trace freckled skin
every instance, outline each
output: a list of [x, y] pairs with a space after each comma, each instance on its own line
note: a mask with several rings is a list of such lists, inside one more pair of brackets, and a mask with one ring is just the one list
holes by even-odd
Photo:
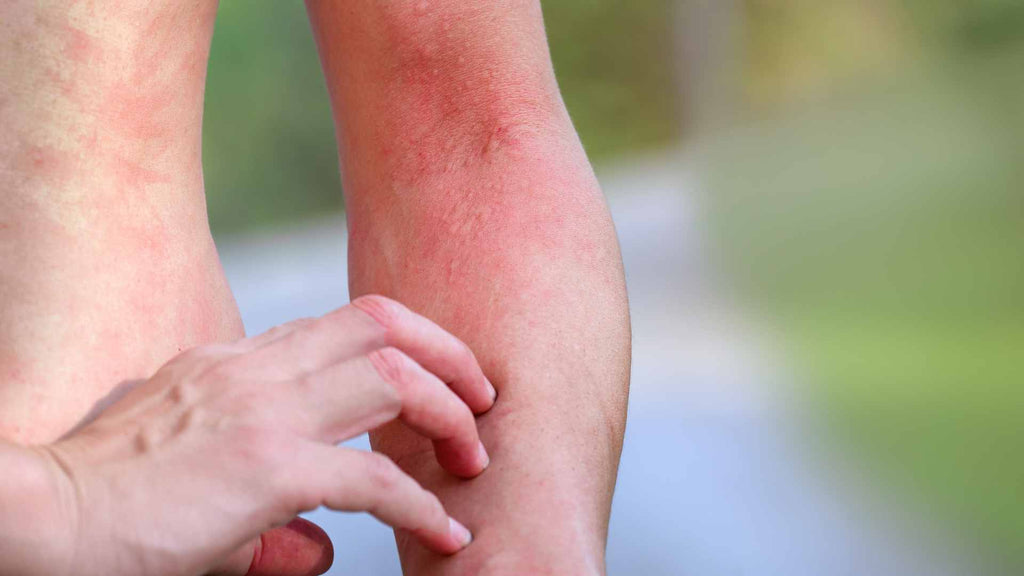
[[474, 532], [474, 544], [450, 559], [434, 556], [399, 531], [397, 539], [406, 574], [602, 574], [608, 516], [624, 426], [629, 367], [629, 324], [620, 254], [607, 209], [558, 92], [548, 53], [538, 1], [485, 2], [448, 0], [391, 2], [306, 0], [334, 106], [350, 234], [350, 291], [353, 297], [372, 292], [392, 296], [444, 326], [469, 344], [500, 394], [496, 405], [477, 422], [492, 459], [491, 468], [470, 483], [450, 478], [433, 463], [430, 448], [399, 425], [389, 425], [371, 436], [372, 443], [429, 488]]

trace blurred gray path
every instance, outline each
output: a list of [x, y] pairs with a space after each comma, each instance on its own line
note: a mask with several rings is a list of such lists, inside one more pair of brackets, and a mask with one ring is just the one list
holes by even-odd
[[[610, 575], [948, 575], [969, 573], [934, 530], [924, 530], [895, 504], [868, 490], [850, 465], [815, 448], [816, 437], [799, 416], [799, 398], [787, 384], [793, 380], [774, 359], [771, 336], [754, 330], [737, 315], [714, 282], [713, 263], [706, 261], [695, 185], [678, 154], [668, 153], [605, 171], [601, 176], [618, 228], [626, 264], [634, 326], [634, 359], [629, 421], [607, 548]], [[345, 243], [341, 216], [278, 233], [227, 239], [219, 243], [224, 263], [250, 335], [297, 317], [320, 315], [347, 302]], [[317, 511], [309, 516], [328, 530], [337, 547], [334, 574], [400, 575], [390, 530], [368, 517]], [[365, 436], [351, 443], [366, 448]]]

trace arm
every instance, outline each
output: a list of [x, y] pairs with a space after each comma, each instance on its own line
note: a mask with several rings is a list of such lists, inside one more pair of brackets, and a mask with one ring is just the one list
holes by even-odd
[[469, 344], [500, 394], [495, 407], [478, 422], [493, 460], [490, 469], [471, 483], [450, 479], [431, 460], [429, 446], [395, 425], [372, 434], [372, 443], [432, 490], [475, 531], [475, 544], [452, 559], [437, 558], [399, 533], [403, 565], [408, 573], [601, 573], [609, 512], [624, 427], [629, 373], [629, 322], [621, 261], [614, 232], [603, 198], [559, 95], [547, 48], [539, 2], [532, 0], [497, 2], [446, 0], [431, 1], [307, 0], [334, 108], [350, 228], [350, 277], [353, 297], [374, 291], [393, 297], [444, 326]]

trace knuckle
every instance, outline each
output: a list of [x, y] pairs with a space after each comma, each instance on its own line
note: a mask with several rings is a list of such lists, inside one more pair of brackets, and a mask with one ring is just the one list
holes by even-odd
[[387, 347], [368, 352], [367, 357], [381, 378], [393, 385], [401, 387], [408, 381], [412, 367], [412, 360], [398, 349], [391, 347]]
[[230, 345], [223, 344], [219, 345], [209, 345], [196, 347], [183, 351], [169, 361], [160, 368], [159, 372], [186, 375], [199, 373], [231, 356], [235, 349]]
[[235, 363], [228, 359], [216, 359], [208, 363], [201, 376], [202, 380], [212, 380], [219, 383], [234, 380], [236, 376], [237, 370]]
[[475, 419], [470, 408], [459, 399], [453, 402], [453, 407], [447, 411], [447, 419], [445, 423], [446, 431], [451, 437], [461, 433], [465, 433], [475, 428]]
[[312, 397], [320, 394], [320, 383], [321, 375], [317, 373], [307, 372], [293, 378], [290, 387], [294, 393], [304, 397]]
[[426, 489], [420, 488], [424, 502], [430, 512], [437, 516], [446, 516], [443, 505], [438, 497], [432, 492]]
[[367, 478], [371, 486], [376, 490], [383, 492], [388, 492], [392, 491], [400, 486], [403, 473], [401, 471], [394, 462], [387, 457], [376, 453], [368, 453], [366, 464], [366, 470]]
[[168, 397], [174, 404], [181, 405], [190, 404], [194, 402], [198, 395], [198, 387], [191, 380], [179, 380], [172, 385], [168, 391]]
[[476, 365], [477, 361], [475, 355], [470, 346], [461, 340], [457, 340], [458, 343], [457, 356], [463, 363]]
[[230, 388], [249, 383], [252, 375], [251, 362], [251, 357], [243, 354], [219, 357], [209, 362], [197, 378], [204, 384], [217, 386], [223, 388]]
[[379, 399], [381, 411], [395, 417], [401, 412], [403, 404], [403, 396], [408, 394], [407, 388], [409, 383], [413, 362], [405, 354], [394, 348], [383, 348], [368, 353], [367, 358], [370, 362], [379, 376], [387, 385], [380, 388], [381, 398]]
[[465, 436], [472, 433], [475, 428], [475, 420], [471, 411], [461, 400], [452, 400], [441, 413], [437, 415], [436, 430], [442, 437], [447, 439]]
[[274, 340], [285, 334], [291, 330], [287, 325], [279, 325], [271, 328], [262, 334], [262, 337], [268, 340]]
[[362, 311], [373, 319], [386, 330], [390, 330], [397, 326], [401, 321], [406, 311], [405, 307], [396, 301], [380, 295], [373, 294], [362, 296], [352, 301], [351, 305]]
[[231, 451], [242, 459], [249, 466], [259, 470], [270, 471], [280, 469], [288, 453], [288, 448], [281, 435], [263, 427], [254, 425], [243, 425], [236, 428]]
[[447, 514], [439, 498], [433, 493], [420, 487], [421, 495], [421, 500], [424, 506], [423, 511], [425, 523], [429, 525], [443, 526], [447, 526]]
[[257, 392], [248, 390], [241, 390], [234, 393], [226, 393], [218, 395], [211, 404], [211, 408], [216, 409], [221, 412], [222, 417], [226, 417], [232, 421], [254, 426], [268, 425], [273, 420], [274, 404], [261, 394]]
[[316, 320], [312, 318], [304, 317], [273, 327], [263, 334], [262, 338], [267, 342], [271, 343], [282, 338], [287, 337], [294, 333], [308, 329]]

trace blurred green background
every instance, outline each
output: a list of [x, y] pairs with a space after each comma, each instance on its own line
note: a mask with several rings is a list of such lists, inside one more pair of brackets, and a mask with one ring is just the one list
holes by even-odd
[[694, 140], [705, 173], [718, 255], [730, 283], [751, 309], [782, 330], [811, 397], [821, 405], [820, 420], [840, 442], [886, 482], [964, 535], [1000, 574], [1024, 572], [1024, 248], [1024, 3], [1015, 1], [967, 1], [865, 2], [753, 0], [740, 4], [745, 24], [740, 103], [728, 118]]
[[[562, 0], [543, 3], [553, 56], [565, 99], [586, 147], [599, 168], [662, 148], [682, 148], [702, 180], [717, 262], [726, 283], [752, 313], [779, 327], [831, 437], [889, 484], [937, 513], [995, 563], [1018, 574], [1024, 569], [1024, 217], [1024, 5], [1020, 0], [721, 0]], [[216, 235], [275, 225], [343, 208], [328, 101], [302, 3], [265, 1], [221, 3], [208, 77], [204, 154], [211, 221]]]

